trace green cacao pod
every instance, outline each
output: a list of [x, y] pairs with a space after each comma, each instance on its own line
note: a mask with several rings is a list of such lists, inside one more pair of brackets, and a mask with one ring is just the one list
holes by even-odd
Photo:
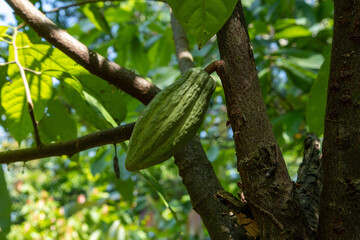
[[216, 84], [206, 71], [200, 69], [192, 68], [171, 85], [166, 88], [159, 93], [154, 98], [142, 112], [139, 117], [136, 123], [129, 142], [127, 156], [125, 162], [126, 168], [131, 171], [141, 170], [160, 163], [170, 158], [177, 152], [184, 148], [186, 145], [197, 132], [201, 124], [207, 109], [211, 96], [215, 89]]

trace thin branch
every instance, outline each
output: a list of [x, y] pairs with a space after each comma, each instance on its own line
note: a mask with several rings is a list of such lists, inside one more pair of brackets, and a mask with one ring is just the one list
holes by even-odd
[[41, 75], [43, 73], [38, 71], [37, 71], [27, 68], [24, 67], [23, 69], [26, 71], [30, 72], [37, 75]]
[[11, 151], [0, 152], [0, 164], [5, 164], [23, 161], [27, 161], [41, 158], [66, 155], [71, 156], [82, 151], [95, 147], [97, 147], [108, 144], [112, 144], [122, 142], [128, 140], [130, 137], [135, 123], [131, 123], [129, 124], [123, 125], [115, 128], [99, 131], [76, 139], [64, 142], [50, 144], [35, 148], [20, 149]]
[[34, 111], [34, 105], [31, 97], [30, 88], [27, 80], [26, 77], [24, 69], [21, 64], [18, 57], [18, 51], [16, 43], [17, 29], [14, 29], [13, 39], [12, 43], [14, 51], [14, 58], [17, 65], [19, 69], [20, 74], [23, 81], [28, 107], [28, 109], [31, 119], [34, 130], [35, 139], [38, 147], [41, 146], [41, 142], [38, 130], [38, 123], [35, 118]]
[[88, 0], [86, 1], [85, 1], [73, 3], [59, 7], [53, 9], [48, 11], [44, 11], [44, 13], [51, 13], [59, 11], [63, 9], [65, 9], [78, 6], [94, 3], [101, 2], [109, 2], [124, 1], [122, 0], [104, 0], [106, 1], [100, 0]]
[[[85, 1], [73, 3], [59, 7], [52, 9], [48, 11], [42, 11], [46, 14], [47, 13], [53, 13], [59, 11], [63, 9], [67, 9], [68, 8], [80, 6], [93, 3], [102, 2], [121, 2], [125, 0], [88, 0], [86, 1]], [[153, 2], [155, 1], [162, 2], [166, 3], [166, 0], [153, 0]]]
[[17, 15], [27, 22], [29, 26], [35, 30], [38, 34], [52, 44], [71, 58], [90, 72], [139, 100], [146, 105], [160, 90], [157, 86], [153, 84], [129, 70], [124, 68], [89, 49], [83, 44], [69, 34], [64, 30], [58, 27], [41, 12], [28, 0], [5, 0], [10, 5]]
[[189, 42], [185, 32], [180, 24], [176, 19], [173, 13], [171, 11], [171, 22], [174, 42], [175, 42], [176, 55], [178, 62], [179, 67], [182, 74], [184, 73], [190, 68], [194, 67], [194, 60], [189, 48]]
[[224, 61], [222, 60], [219, 60], [212, 62], [208, 65], [206, 66], [204, 70], [210, 75], [211, 74], [214, 72], [219, 70], [219, 67], [223, 65], [224, 63]]
[[11, 64], [15, 64], [16, 62], [15, 61], [11, 61], [11, 62], [0, 63], [0, 66], [5, 66]]

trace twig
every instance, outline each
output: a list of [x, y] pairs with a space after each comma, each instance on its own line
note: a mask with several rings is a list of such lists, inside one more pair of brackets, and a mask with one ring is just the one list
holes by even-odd
[[41, 75], [43, 73], [38, 71], [37, 71], [27, 68], [22, 68], [25, 70], [32, 73], [37, 75]]
[[42, 145], [40, 138], [38, 130], [38, 124], [35, 118], [34, 111], [34, 105], [31, 96], [29, 85], [27, 80], [26, 77], [24, 69], [21, 64], [18, 57], [18, 51], [16, 43], [17, 29], [17, 27], [14, 31], [12, 43], [14, 50], [14, 58], [17, 65], [19, 69], [20, 74], [23, 81], [28, 107], [28, 109], [31, 119], [34, 130], [35, 137], [36, 143], [38, 147]]
[[88, 4], [92, 3], [103, 2], [109, 2], [124, 1], [122, 0], [104, 0], [106, 1], [100, 0], [89, 0], [85, 1], [73, 3], [59, 7], [52, 9], [48, 11], [42, 11], [45, 13], [51, 13], [56, 12], [60, 10], [69, 8], [79, 6]]
[[224, 62], [223, 60], [218, 60], [216, 61], [215, 61], [206, 66], [204, 70], [207, 72], [208, 72], [209, 75], [216, 71], [218, 71], [218, 68], [225, 63]]
[[40, 146], [42, 147], [13, 150], [8, 151], [4, 152], [0, 152], [0, 164], [12, 163], [22, 161], [26, 162], [27, 161], [36, 159], [49, 157], [66, 155], [71, 156], [77, 153], [91, 148], [100, 146], [108, 144], [112, 144], [121, 142], [125, 141], [129, 139], [133, 129], [135, 123], [132, 123], [124, 125], [115, 128], [99, 131], [76, 139], [64, 142], [48, 144]]
[[7, 65], [17, 63], [15, 61], [11, 61], [11, 62], [0, 63], [0, 66], [6, 66]]
[[[93, 3], [102, 2], [121, 2], [125, 0], [88, 0], [86, 1], [78, 2], [66, 5], [52, 9], [48, 11], [42, 11], [46, 14], [47, 13], [51, 13], [56, 12], [60, 10], [69, 8], [79, 6]], [[167, 2], [164, 0], [158, 0], [156, 1], [163, 2]]]

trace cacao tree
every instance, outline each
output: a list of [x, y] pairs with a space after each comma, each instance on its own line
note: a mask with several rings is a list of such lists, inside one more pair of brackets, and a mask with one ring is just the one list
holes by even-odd
[[[359, 202], [358, 128], [357, 124], [359, 65], [359, 1], [250, 0], [184, 1], [80, 1], [70, 4], [66, 1], [7, 0], [2, 5], [10, 6], [16, 17], [16, 24], [1, 24], [0, 29], [1, 50], [0, 81], [0, 121], [2, 136], [0, 160], [3, 166], [0, 170], [0, 239], [247, 239], [358, 239]], [[324, 140], [323, 149], [319, 137]]]

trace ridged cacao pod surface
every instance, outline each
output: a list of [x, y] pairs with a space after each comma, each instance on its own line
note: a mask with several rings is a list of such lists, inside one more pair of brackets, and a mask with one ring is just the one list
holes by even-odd
[[202, 122], [208, 106], [211, 96], [215, 89], [216, 85], [214, 81], [207, 72], [201, 69], [191, 68], [177, 80], [159, 93], [154, 98], [145, 108], [140, 115], [136, 123], [129, 142], [125, 165], [128, 170], [133, 171], [144, 169], [163, 162], [171, 157], [186, 146], [186, 145], [197, 132]]

